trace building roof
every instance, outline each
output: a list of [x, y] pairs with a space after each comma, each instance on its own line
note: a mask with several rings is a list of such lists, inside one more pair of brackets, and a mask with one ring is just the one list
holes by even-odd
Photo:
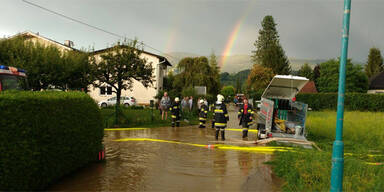
[[33, 37], [37, 38], [42, 39], [58, 46], [63, 48], [67, 50], [80, 51], [80, 50], [74, 48], [58, 42], [56, 41], [43, 36], [38, 33], [34, 33], [30, 31], [24, 31], [26, 32], [19, 33], [10, 37], [10, 38], [21, 37], [29, 38]]
[[371, 78], [370, 81], [369, 90], [380, 90], [384, 89], [384, 72], [382, 72], [378, 74]]
[[[167, 59], [167, 58], [164, 57], [153, 53], [142, 50], [141, 52], [142, 52], [146, 54], [151, 55], [155, 57], [159, 58], [160, 62], [165, 62], [163, 63], [169, 66], [173, 66], [172, 65]], [[120, 48], [129, 47], [125, 45], [115, 45], [115, 46], [103, 49], [98, 50], [91, 53], [91, 55], [93, 55], [102, 53], [107, 52], [117, 47]]]
[[306, 84], [301, 90], [300, 93], [316, 93], [318, 92], [316, 88], [316, 86], [314, 82], [315, 81], [310, 81], [307, 83]]
[[[39, 33], [34, 33], [30, 31], [24, 31], [26, 32], [19, 33], [8, 38], [22, 37], [29, 38], [33, 37], [42, 39], [63, 48], [67, 50], [71, 50], [80, 52], [84, 52], [82, 51], [58, 42], [56, 41], [40, 35]], [[165, 62], [163, 63], [169, 66], [172, 66], [170, 62], [165, 57], [152, 53], [146, 51], [142, 51], [143, 53], [154, 56], [158, 58], [159, 58], [160, 62]], [[90, 53], [92, 55], [93, 55], [109, 51], [116, 47], [115, 45], [114, 47], [111, 47], [103, 49], [98, 50]], [[124, 47], [124, 45], [117, 45], [117, 46], [122, 47]]]

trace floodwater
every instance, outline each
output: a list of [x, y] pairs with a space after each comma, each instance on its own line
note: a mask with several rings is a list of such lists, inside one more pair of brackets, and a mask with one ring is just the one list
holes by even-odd
[[[199, 191], [279, 191], [282, 182], [272, 174], [271, 167], [263, 163], [271, 159], [271, 154], [237, 150], [203, 147], [215, 144], [214, 135], [214, 130], [209, 127], [204, 129], [194, 127], [138, 129], [115, 131], [105, 131], [104, 143], [106, 147], [106, 162], [94, 164], [80, 170], [68, 176], [52, 186], [47, 190], [76, 191]], [[241, 131], [226, 131], [226, 138], [228, 142], [241, 140]], [[230, 117], [229, 128], [239, 128], [236, 111], [230, 111]], [[249, 132], [249, 140], [255, 139], [255, 134]], [[231, 145], [245, 145], [249, 146], [252, 144], [227, 144]], [[144, 138], [155, 139], [146, 141]], [[115, 141], [120, 139], [124, 141]]]

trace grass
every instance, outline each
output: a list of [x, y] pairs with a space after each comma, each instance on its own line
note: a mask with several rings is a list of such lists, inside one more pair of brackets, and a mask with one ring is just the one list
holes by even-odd
[[[155, 109], [153, 110], [146, 108], [131, 108], [121, 107], [122, 112], [125, 118], [121, 116], [118, 123], [117, 127], [127, 127], [125, 128], [134, 127], [145, 127], [150, 128], [171, 126], [171, 114], [172, 113], [168, 112], [168, 120], [161, 120], [161, 116], [160, 111]], [[100, 110], [104, 119], [105, 127], [114, 127], [115, 122], [114, 113], [115, 109], [112, 107], [107, 107]], [[197, 116], [192, 114], [193, 113], [185, 114], [181, 121], [181, 126], [190, 125], [194, 125], [198, 124], [198, 120]], [[187, 123], [183, 121], [184, 118], [188, 119], [191, 122]], [[153, 119], [151, 118], [151, 114], [153, 114]]]
[[[343, 191], [384, 191], [384, 165], [372, 165], [368, 163], [384, 162], [384, 113], [364, 112], [351, 111], [345, 113], [344, 120], [344, 135], [343, 140], [345, 144], [344, 170]], [[283, 187], [283, 191], [329, 191], [330, 185], [331, 158], [332, 150], [332, 144], [335, 138], [336, 112], [330, 111], [322, 111], [320, 112], [309, 112], [306, 125], [308, 133], [307, 139], [317, 142], [322, 151], [301, 149], [297, 152], [277, 152], [274, 159], [269, 163], [273, 165], [274, 172], [285, 180]]]

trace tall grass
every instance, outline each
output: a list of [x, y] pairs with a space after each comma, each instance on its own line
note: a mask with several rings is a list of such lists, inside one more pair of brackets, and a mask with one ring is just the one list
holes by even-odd
[[[384, 152], [384, 113], [380, 112], [370, 112], [346, 111], [344, 117], [343, 140], [344, 141], [346, 150], [379, 150]], [[322, 112], [310, 112], [307, 119], [306, 125], [308, 134], [308, 138], [314, 141], [319, 142], [323, 144], [326, 143], [331, 142], [335, 139], [336, 119], [336, 112], [332, 111], [324, 111]]]
[[[384, 113], [380, 112], [369, 112], [345, 111], [344, 121], [343, 140], [345, 144], [344, 169], [344, 176], [343, 187], [344, 191], [384, 191], [384, 165], [372, 165], [368, 163], [384, 163]], [[312, 150], [299, 150], [299, 152], [280, 152], [276, 153], [274, 160], [270, 162], [273, 166], [274, 172], [285, 180], [284, 191], [328, 191], [330, 187], [330, 178], [331, 164], [332, 144], [335, 138], [336, 116], [336, 112], [332, 111], [323, 111], [319, 112], [309, 112], [306, 124], [308, 134], [307, 138], [315, 142], [322, 148], [322, 151]]]

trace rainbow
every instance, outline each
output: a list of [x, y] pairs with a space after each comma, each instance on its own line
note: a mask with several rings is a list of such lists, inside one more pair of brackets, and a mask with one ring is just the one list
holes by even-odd
[[227, 42], [224, 50], [222, 54], [221, 53], [221, 58], [219, 63], [219, 67], [221, 68], [223, 67], [225, 63], [227, 58], [231, 53], [232, 48], [238, 36], [238, 33], [240, 28], [243, 21], [244, 20], [239, 20], [236, 24], [233, 30], [232, 31], [230, 36]]
[[219, 62], [219, 67], [222, 68], [226, 61], [228, 55], [230, 57], [233, 46], [236, 41], [240, 30], [242, 25], [246, 19], [248, 15], [252, 9], [253, 5], [254, 2], [252, 1], [251, 0], [250, 5], [246, 6], [246, 8], [239, 20], [236, 23], [232, 31], [231, 32], [224, 49], [221, 55], [221, 58]]
[[168, 39], [166, 44], [165, 51], [166, 53], [171, 51], [173, 47], [173, 46], [175, 43], [177, 32], [177, 28], [173, 28], [170, 33], [168, 37]]

